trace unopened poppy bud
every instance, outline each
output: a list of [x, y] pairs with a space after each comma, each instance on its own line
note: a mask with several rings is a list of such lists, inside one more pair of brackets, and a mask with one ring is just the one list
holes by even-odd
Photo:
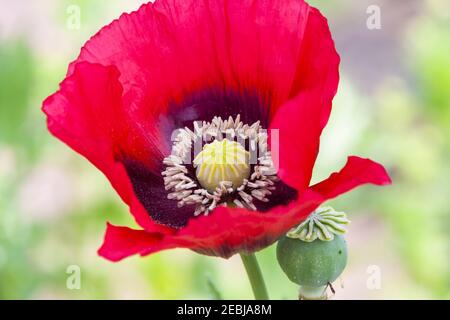
[[326, 299], [325, 291], [327, 286], [338, 278], [345, 268], [347, 261], [347, 244], [342, 234], [346, 232], [342, 225], [350, 223], [344, 213], [337, 212], [330, 208], [320, 208], [312, 213], [309, 218], [297, 227], [288, 232], [286, 236], [282, 237], [278, 242], [277, 249], [277, 259], [282, 269], [289, 279], [300, 286], [300, 297], [304, 299]]

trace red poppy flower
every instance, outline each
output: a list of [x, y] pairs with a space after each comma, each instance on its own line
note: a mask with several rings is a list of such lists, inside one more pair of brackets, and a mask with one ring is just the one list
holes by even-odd
[[[239, 252], [252, 252], [271, 244], [289, 229], [300, 222], [322, 203], [364, 183], [383, 185], [391, 182], [383, 166], [366, 159], [350, 156], [344, 168], [319, 184], [309, 185], [322, 131], [328, 120], [339, 79], [339, 59], [325, 18], [302, 0], [217, 0], [213, 1], [177, 0], [158, 0], [153, 4], [143, 5], [137, 12], [122, 15], [87, 42], [76, 61], [71, 64], [66, 78], [57, 92], [45, 100], [43, 108], [48, 118], [48, 128], [53, 134], [90, 161], [104, 173], [130, 210], [142, 230], [108, 225], [100, 255], [114, 262], [134, 254], [146, 255], [169, 248], [188, 248], [204, 254], [228, 257]], [[247, 159], [249, 150], [247, 143], [254, 137], [262, 152], [251, 166], [222, 167], [185, 163], [183, 156], [190, 153], [196, 138], [209, 136], [209, 144], [202, 154], [210, 156], [223, 149], [223, 157], [231, 150]], [[278, 129], [278, 142], [269, 147], [264, 129]], [[244, 144], [237, 144], [222, 136], [229, 133], [234, 136], [243, 136]], [[279, 149], [277, 154], [270, 152], [274, 145]]]

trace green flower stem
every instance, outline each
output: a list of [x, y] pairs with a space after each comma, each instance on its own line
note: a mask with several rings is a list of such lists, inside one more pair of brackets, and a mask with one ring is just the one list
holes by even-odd
[[269, 298], [263, 277], [255, 255], [253, 253], [248, 255], [242, 253], [240, 255], [247, 273], [254, 295], [256, 300], [269, 300]]

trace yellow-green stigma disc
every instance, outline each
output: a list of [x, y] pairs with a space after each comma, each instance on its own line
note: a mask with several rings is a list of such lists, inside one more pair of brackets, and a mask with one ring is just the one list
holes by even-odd
[[242, 185], [243, 181], [249, 177], [250, 173], [249, 158], [250, 154], [246, 151], [242, 145], [234, 141], [224, 139], [222, 140], [216, 140], [204, 146], [202, 151], [195, 157], [194, 162], [197, 178], [203, 188], [212, 193], [219, 186], [221, 182], [228, 182], [232, 183], [233, 190]]

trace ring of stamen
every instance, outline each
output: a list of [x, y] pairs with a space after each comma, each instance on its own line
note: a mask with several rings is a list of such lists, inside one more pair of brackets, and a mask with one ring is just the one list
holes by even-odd
[[[261, 126], [259, 121], [250, 125], [242, 123], [239, 114], [234, 120], [231, 116], [226, 120], [216, 116], [211, 122], [194, 122], [193, 130], [187, 128], [179, 129], [174, 142], [171, 154], [162, 161], [166, 167], [163, 173], [165, 188], [168, 192], [168, 199], [176, 200], [179, 207], [190, 205], [195, 206], [194, 215], [207, 214], [218, 206], [232, 205], [257, 211], [254, 201], [256, 199], [263, 202], [269, 202], [268, 198], [275, 188], [275, 183], [278, 179], [269, 148], [267, 132]], [[202, 170], [211, 170], [215, 167], [219, 169], [220, 174], [214, 174], [212, 178]], [[205, 141], [213, 141], [205, 146], [195, 155], [195, 147]], [[234, 170], [239, 175], [235, 176], [226, 173], [220, 169]], [[241, 154], [237, 159], [238, 163], [228, 163], [236, 154]], [[191, 158], [194, 146], [194, 167], [191, 163]], [[249, 151], [245, 150], [244, 146], [248, 146]], [[222, 159], [225, 154], [225, 164]], [[226, 148], [222, 152], [220, 148]], [[205, 158], [210, 160], [204, 162]]]

